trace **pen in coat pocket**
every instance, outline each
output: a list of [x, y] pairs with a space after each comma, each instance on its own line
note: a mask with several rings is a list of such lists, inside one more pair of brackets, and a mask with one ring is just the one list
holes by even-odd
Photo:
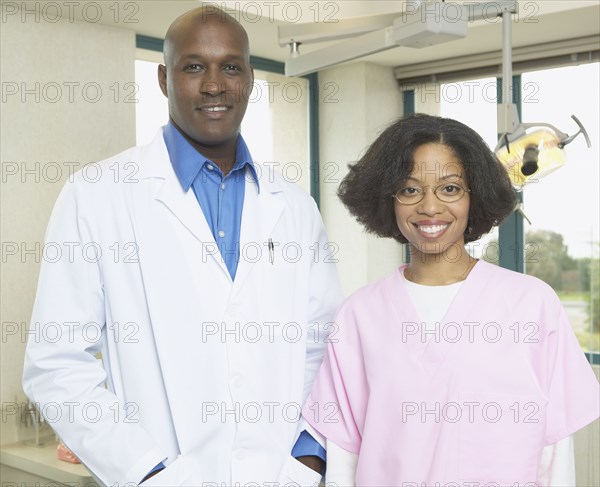
[[269, 262], [272, 264], [274, 264], [274, 246], [273, 242], [271, 238], [268, 239], [269, 258]]

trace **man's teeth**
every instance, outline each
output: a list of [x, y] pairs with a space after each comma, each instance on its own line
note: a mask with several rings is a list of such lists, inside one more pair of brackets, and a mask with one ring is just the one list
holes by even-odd
[[204, 111], [215, 112], [227, 111], [228, 109], [228, 108], [224, 106], [220, 106], [218, 107], [208, 107], [203, 109]]
[[440, 232], [444, 230], [448, 227], [447, 223], [446, 225], [435, 225], [423, 226], [419, 226], [419, 231], [430, 234], [434, 234]]

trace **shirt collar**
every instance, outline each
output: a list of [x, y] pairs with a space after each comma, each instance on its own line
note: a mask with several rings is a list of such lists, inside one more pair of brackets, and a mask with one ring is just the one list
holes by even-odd
[[[163, 129], [163, 136], [172, 165], [183, 189], [187, 192], [200, 171], [205, 164], [214, 162], [207, 158], [193, 147], [177, 129], [171, 121]], [[247, 146], [241, 134], [238, 137], [236, 145], [236, 158], [231, 172], [238, 170], [244, 170], [246, 165], [260, 192], [259, 181], [254, 162]]]

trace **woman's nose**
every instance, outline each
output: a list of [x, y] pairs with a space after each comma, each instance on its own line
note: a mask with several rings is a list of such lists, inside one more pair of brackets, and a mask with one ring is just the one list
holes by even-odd
[[442, 203], [435, 194], [435, 189], [430, 187], [424, 189], [424, 197], [418, 205], [418, 211], [425, 214], [431, 215], [436, 214], [442, 211]]

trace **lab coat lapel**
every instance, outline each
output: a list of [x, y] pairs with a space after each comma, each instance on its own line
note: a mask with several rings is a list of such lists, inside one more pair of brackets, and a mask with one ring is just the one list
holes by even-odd
[[[215, 242], [193, 193], [185, 194], [175, 176], [169, 174], [171, 168], [164, 144], [159, 142], [140, 150], [140, 182], [132, 199], [134, 231], [139, 248], [140, 271], [144, 285], [145, 300], [151, 320], [153, 343], [159, 358], [160, 370], [164, 378], [164, 384], [156, 384], [159, 392], [163, 386], [170, 411], [174, 434], [181, 450], [188, 450], [196, 444], [198, 436], [194, 428], [201, 389], [193, 384], [199, 383], [199, 370], [207, 370], [208, 364], [217, 363], [222, 351], [218, 342], [215, 346], [202, 348], [204, 321], [218, 320], [225, 313], [232, 282], [226, 267], [223, 273], [219, 255], [211, 258], [199, 242]], [[164, 262], [165, 253], [169, 253], [169, 266], [165, 269]]]
[[149, 148], [149, 155], [144, 158], [144, 163], [148, 162], [142, 176], [146, 178], [160, 178], [164, 182], [156, 187], [155, 199], [164, 203], [178, 221], [188, 229], [205, 248], [204, 253], [208, 259], [214, 260], [225, 274], [229, 276], [227, 268], [217, 249], [217, 245], [205, 217], [192, 189], [184, 191], [171, 165], [161, 131]]
[[[489, 275], [485, 262], [478, 262], [473, 268], [459, 290], [455, 298], [450, 305], [440, 324], [439, 334], [426, 342], [421, 355], [420, 360], [422, 366], [429, 376], [434, 376], [442, 364], [446, 362], [453, 356], [460, 352], [462, 347], [461, 343], [470, 339], [464, 323], [473, 322], [472, 311], [480, 300], [481, 296], [484, 292], [489, 279]], [[448, 322], [458, 326], [462, 332], [460, 339], [454, 341], [454, 333], [445, 333], [444, 328]]]
[[[283, 211], [284, 203], [280, 194], [282, 190], [273, 174], [268, 172], [270, 169], [255, 163], [257, 167], [257, 172], [261, 177], [259, 178], [260, 192], [247, 171], [246, 176], [246, 183], [240, 235], [240, 258], [234, 283], [233, 293], [240, 289], [244, 281], [255, 267], [268, 258], [268, 243], [273, 230]], [[246, 258], [246, 252], [253, 248], [261, 248], [261, 258], [257, 261]]]

